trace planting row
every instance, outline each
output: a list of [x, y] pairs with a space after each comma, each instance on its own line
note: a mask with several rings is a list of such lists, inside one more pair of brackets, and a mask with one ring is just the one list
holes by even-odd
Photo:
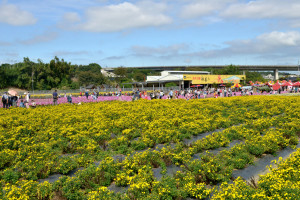
[[261, 176], [257, 184], [255, 181], [250, 184], [246, 183], [246, 182], [239, 178], [235, 180], [233, 184], [223, 183], [219, 189], [215, 191], [212, 199], [232, 199], [236, 198], [241, 199], [257, 199], [261, 200], [268, 199], [299, 199], [300, 193], [300, 170], [299, 172], [300, 164], [300, 149], [299, 149], [294, 153], [286, 160], [279, 159], [278, 161], [274, 160], [275, 167], [270, 167], [271, 172], [265, 175]]
[[[174, 164], [182, 164], [186, 161], [177, 156], [185, 150], [176, 145], [175, 149], [168, 148], [161, 151], [148, 151], [128, 157], [121, 163], [113, 161], [113, 158], [108, 158], [101, 162], [100, 166], [91, 165], [86, 169], [78, 172], [74, 178], [64, 177], [52, 185], [45, 183], [38, 185], [31, 181], [32, 187], [36, 190], [41, 189], [40, 187], [47, 185], [48, 197], [52, 194], [61, 195], [69, 199], [80, 198], [111, 198], [134, 199], [139, 198], [143, 199], [148, 198], [160, 198], [193, 197], [201, 199], [206, 197], [214, 190], [205, 185], [228, 181], [231, 177], [232, 168], [243, 168], [239, 163], [251, 163], [251, 155], [253, 159], [253, 154], [246, 155], [249, 151], [251, 146], [255, 146], [257, 141], [250, 142], [246, 140], [245, 145], [238, 145], [231, 149], [226, 151], [222, 151], [219, 155], [215, 156], [208, 154], [201, 156], [201, 160], [191, 161], [187, 159], [182, 171], [176, 173], [175, 177], [165, 177], [160, 181], [155, 180], [153, 173], [153, 168]], [[257, 137], [262, 137], [261, 142], [268, 145], [276, 140], [282, 131], [287, 132], [294, 124], [294, 119], [290, 118], [290, 122], [278, 131], [274, 129], [260, 129], [265, 135]], [[125, 194], [116, 194], [108, 190], [105, 186], [109, 186], [113, 180], [115, 184], [124, 186], [130, 185], [128, 192]], [[273, 147], [278, 150], [290, 144], [294, 145], [294, 140], [288, 139], [281, 134], [281, 139]], [[217, 137], [211, 135], [201, 141], [205, 142], [211, 141], [218, 144]], [[279, 119], [271, 121], [270, 125], [280, 124], [276, 127], [281, 127]], [[253, 132], [245, 131], [241, 137], [250, 137]], [[18, 191], [22, 194], [22, 182], [18, 183], [16, 188], [21, 187]], [[244, 127], [234, 127], [238, 131], [249, 130]], [[160, 191], [161, 187], [165, 188], [170, 188], [172, 190]], [[292, 132], [289, 138], [294, 138], [296, 132]], [[85, 194], [88, 189], [96, 191]], [[262, 153], [267, 153], [269, 149], [265, 149]], [[225, 138], [230, 136], [223, 132]], [[185, 152], [185, 157], [190, 157]], [[158, 188], [154, 187], [157, 183]], [[9, 193], [13, 194], [12, 189]], [[300, 125], [298, 121], [297, 128]]]
[[[38, 127], [33, 123], [31, 131], [19, 132], [9, 132], [19, 127], [22, 122], [18, 121], [2, 123], [3, 134], [1, 142], [1, 152], [4, 157], [1, 161], [1, 177], [5, 196], [24, 195], [31, 199], [45, 199], [53, 197], [65, 197], [69, 199], [117, 198], [132, 199], [181, 198], [192, 197], [201, 199], [207, 197], [213, 190], [213, 185], [231, 180], [233, 169], [243, 168], [254, 162], [255, 157], [259, 157], [265, 153], [275, 153], [287, 146], [292, 146], [298, 144], [299, 110], [299, 100], [295, 98], [270, 98], [260, 99], [252, 98], [234, 98], [230, 101], [212, 100], [197, 101], [153, 102], [137, 102], [123, 103], [117, 107], [110, 108], [108, 103], [101, 107], [97, 104], [85, 105], [81, 107], [67, 106], [58, 106], [51, 112], [66, 110], [65, 114], [69, 114], [68, 108], [78, 115], [78, 121], [84, 116], [89, 119], [80, 124], [77, 120], [67, 122], [73, 125], [73, 129], [66, 131], [57, 128], [63, 124], [64, 118], [56, 118], [54, 113], [47, 119], [47, 113], [38, 113], [43, 120], [37, 120]], [[32, 180], [46, 177], [57, 172], [66, 174], [80, 166], [84, 166], [88, 168], [77, 172], [75, 177], [64, 176], [51, 185], [47, 182], [40, 184]], [[152, 147], [159, 143], [170, 143], [176, 143], [160, 150], [147, 150], [143, 152], [129, 155], [122, 161], [116, 161], [111, 157], [117, 153], [131, 153], [136, 149], [143, 149], [147, 147]], [[226, 129], [186, 145], [184, 139], [221, 127]], [[162, 174], [166, 173], [168, 166], [177, 166], [179, 171], [172, 177], [166, 176], [158, 180], [155, 176], [156, 169], [161, 169]], [[209, 153], [203, 154], [204, 151], [228, 145], [232, 142], [237, 140], [244, 141], [215, 155]], [[162, 133], [166, 138], [169, 134], [165, 130], [173, 131], [169, 139], [157, 138], [158, 133], [153, 133], [156, 137], [152, 136], [149, 130], [163, 125]], [[124, 194], [112, 193], [107, 187], [111, 184], [128, 187], [128, 191]], [[185, 132], [183, 128], [185, 123], [206, 121], [200, 127], [192, 128]], [[141, 148], [133, 148], [132, 143], [138, 141], [150, 141]], [[37, 110], [22, 113], [24, 118], [37, 116]], [[107, 127], [102, 121], [100, 116], [109, 123], [113, 121], [115, 128]], [[122, 126], [118, 121], [124, 117], [120, 113], [130, 116]], [[144, 111], [155, 111], [162, 120], [161, 124], [157, 123], [157, 116]], [[134, 113], [141, 118], [130, 119], [132, 110], [140, 112]], [[113, 145], [121, 138], [127, 142], [123, 145]], [[109, 136], [103, 140], [99, 139], [106, 130]], [[129, 128], [137, 130], [126, 134], [122, 133]], [[182, 120], [172, 121], [180, 115], [176, 112], [181, 112]], [[91, 109], [76, 111], [81, 108], [92, 105]], [[200, 153], [199, 159], [193, 160], [193, 156]], [[92, 163], [97, 160], [102, 160], [98, 166]], [[211, 123], [213, 128], [205, 127], [205, 123]], [[232, 118], [233, 122], [223, 123], [227, 119]], [[57, 124], [51, 126], [50, 122], [54, 119]], [[179, 129], [183, 131], [182, 135], [175, 132]], [[95, 140], [95, 135], [100, 132], [100, 136]], [[231, 124], [244, 124], [230, 127]], [[103, 125], [105, 129], [96, 129]], [[19, 110], [14, 110], [21, 117]], [[156, 121], [157, 125], [153, 126], [152, 122]], [[140, 110], [132, 109], [139, 106]], [[74, 148], [74, 141], [78, 142]], [[140, 126], [137, 121], [145, 126]], [[80, 127], [80, 132], [75, 129]]]
[[128, 153], [158, 144], [171, 142], [175, 143], [199, 134], [219, 128], [241, 123], [263, 116], [267, 117], [285, 112], [286, 106], [275, 101], [270, 104], [269, 100], [258, 103], [259, 99], [255, 98], [251, 101], [244, 98], [235, 98], [228, 100], [181, 101], [164, 102], [160, 101], [150, 102], [146, 101], [138, 102], [108, 102], [80, 105], [61, 105], [54, 107], [45, 107], [32, 110], [15, 109], [7, 110], [1, 110], [0, 133], [1, 131], [0, 150], [1, 157], [0, 164], [0, 171], [11, 167], [21, 173], [21, 177], [30, 180], [35, 180], [47, 177], [51, 174], [59, 173], [66, 174], [80, 166], [84, 167], [109, 155], [120, 153]]

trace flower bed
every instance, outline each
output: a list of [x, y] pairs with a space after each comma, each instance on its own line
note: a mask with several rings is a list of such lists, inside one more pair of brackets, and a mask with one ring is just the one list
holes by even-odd
[[[203, 199], [213, 194], [216, 199], [222, 199], [226, 192], [237, 190], [236, 185], [242, 188], [248, 188], [244, 195], [260, 194], [261, 189], [251, 188], [238, 178], [235, 185], [227, 184], [232, 178], [232, 170], [245, 168], [264, 154], [275, 154], [288, 146], [292, 147], [297, 144], [300, 131], [300, 97], [262, 96], [251, 96], [214, 99], [194, 100], [162, 101], [158, 100], [150, 101], [143, 100], [135, 102], [127, 101], [108, 101], [78, 105], [63, 104], [56, 106], [39, 107], [29, 110], [16, 108], [0, 110], [0, 178], [2, 186], [0, 197], [5, 199], [47, 199], [56, 198], [79, 199], [182, 199], [189, 197]], [[226, 146], [235, 140], [243, 141], [230, 148], [225, 149], [215, 155], [208, 151]], [[205, 137], [187, 144], [183, 141], [217, 129], [223, 130], [209, 134]], [[116, 193], [109, 190], [111, 184], [128, 189], [125, 193]], [[41, 180], [56, 174], [60, 174], [60, 178], [53, 183]], [[271, 180], [262, 179], [262, 185], [270, 191]], [[169, 176], [167, 172], [171, 166], [176, 166], [177, 172]], [[155, 169], [161, 169], [162, 179], [157, 179], [154, 173]], [[218, 183], [223, 183], [220, 191], [215, 189]], [[199, 159], [193, 159], [194, 154], [199, 154]], [[274, 194], [273, 190], [266, 194], [270, 196]], [[120, 159], [116, 159], [116, 155], [122, 155]], [[73, 174], [78, 167], [82, 169]], [[279, 180], [284, 184], [284, 180]]]

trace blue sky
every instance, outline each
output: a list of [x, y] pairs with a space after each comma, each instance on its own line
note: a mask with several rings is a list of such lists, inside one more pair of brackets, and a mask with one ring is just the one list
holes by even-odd
[[300, 58], [300, 0], [255, 0], [251, 1], [241, 0], [157, 0], [135, 1], [107, 0], [0, 0], [0, 63], [13, 63], [22, 61], [25, 56], [35, 61], [39, 59], [47, 63], [56, 56], [74, 64], [87, 64], [95, 62], [103, 67], [173, 65], [220, 65], [233, 64], [237, 65], [266, 64], [273, 65], [286, 64], [297, 65]]

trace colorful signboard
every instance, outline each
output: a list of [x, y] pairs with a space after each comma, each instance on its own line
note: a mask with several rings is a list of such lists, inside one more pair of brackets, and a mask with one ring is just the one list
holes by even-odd
[[192, 81], [192, 84], [214, 84], [231, 83], [240, 83], [241, 80], [245, 80], [247, 76], [243, 75], [190, 75], [188, 74], [183, 76], [183, 80], [188, 81]]

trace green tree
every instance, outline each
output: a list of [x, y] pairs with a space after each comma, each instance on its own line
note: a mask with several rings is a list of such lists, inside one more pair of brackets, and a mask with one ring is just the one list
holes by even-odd
[[250, 80], [251, 81], [255, 82], [256, 81], [263, 82], [267, 81], [263, 78], [262, 74], [261, 74], [258, 72], [254, 72], [246, 71], [246, 81], [248, 84]]
[[92, 63], [88, 65], [81, 66], [73, 65], [71, 63], [57, 57], [55, 57], [48, 63], [43, 63], [39, 58], [36, 63], [32, 61], [27, 57], [25, 57], [22, 62], [11, 65], [12, 64], [2, 64], [0, 67], [0, 88], [5, 88], [10, 86], [25, 89], [31, 90], [33, 85], [34, 89], [41, 90], [48, 90], [54, 88], [79, 88], [78, 75], [81, 72], [87, 72], [80, 75], [80, 80], [85, 84], [93, 83], [97, 84], [101, 84], [106, 81], [101, 72], [101, 66], [96, 63]]
[[2, 64], [0, 67], [0, 88], [5, 88], [7, 84], [6, 82], [7, 82], [6, 74], [5, 69], [5, 64]]
[[145, 81], [146, 77], [146, 75], [145, 74], [141, 72], [136, 72], [138, 73], [134, 73], [133, 78], [135, 81], [141, 82]]
[[119, 67], [114, 70], [114, 75], [115, 73], [118, 77], [119, 76], [123, 78], [127, 76], [127, 69], [124, 67]]
[[171, 83], [167, 83], [166, 82], [165, 87], [173, 87], [177, 86], [177, 84], [173, 82], [169, 82]]
[[231, 64], [231, 65], [228, 66], [222, 69], [215, 69], [213, 70], [213, 74], [228, 75], [239, 75], [241, 73], [239, 67]]
[[[18, 64], [18, 72], [19, 74], [16, 81], [17, 86], [20, 88], [30, 89], [32, 85], [32, 78], [34, 71], [34, 62], [32, 61], [27, 57], [23, 59], [23, 64], [22, 62], [19, 66]], [[13, 84], [11, 81], [10, 86], [14, 85]]]
[[85, 72], [90, 71], [94, 73], [101, 73], [101, 66], [99, 64], [95, 63], [92, 63], [88, 65], [81, 65], [78, 67], [77, 68], [78, 73], [79, 71], [83, 71]]
[[96, 74], [90, 71], [81, 71], [83, 72], [79, 72], [78, 75], [79, 82], [81, 85], [85, 85], [86, 86], [91, 84], [95, 84], [98, 85], [103, 84], [105, 83], [105, 79], [103, 75], [100, 73]]

